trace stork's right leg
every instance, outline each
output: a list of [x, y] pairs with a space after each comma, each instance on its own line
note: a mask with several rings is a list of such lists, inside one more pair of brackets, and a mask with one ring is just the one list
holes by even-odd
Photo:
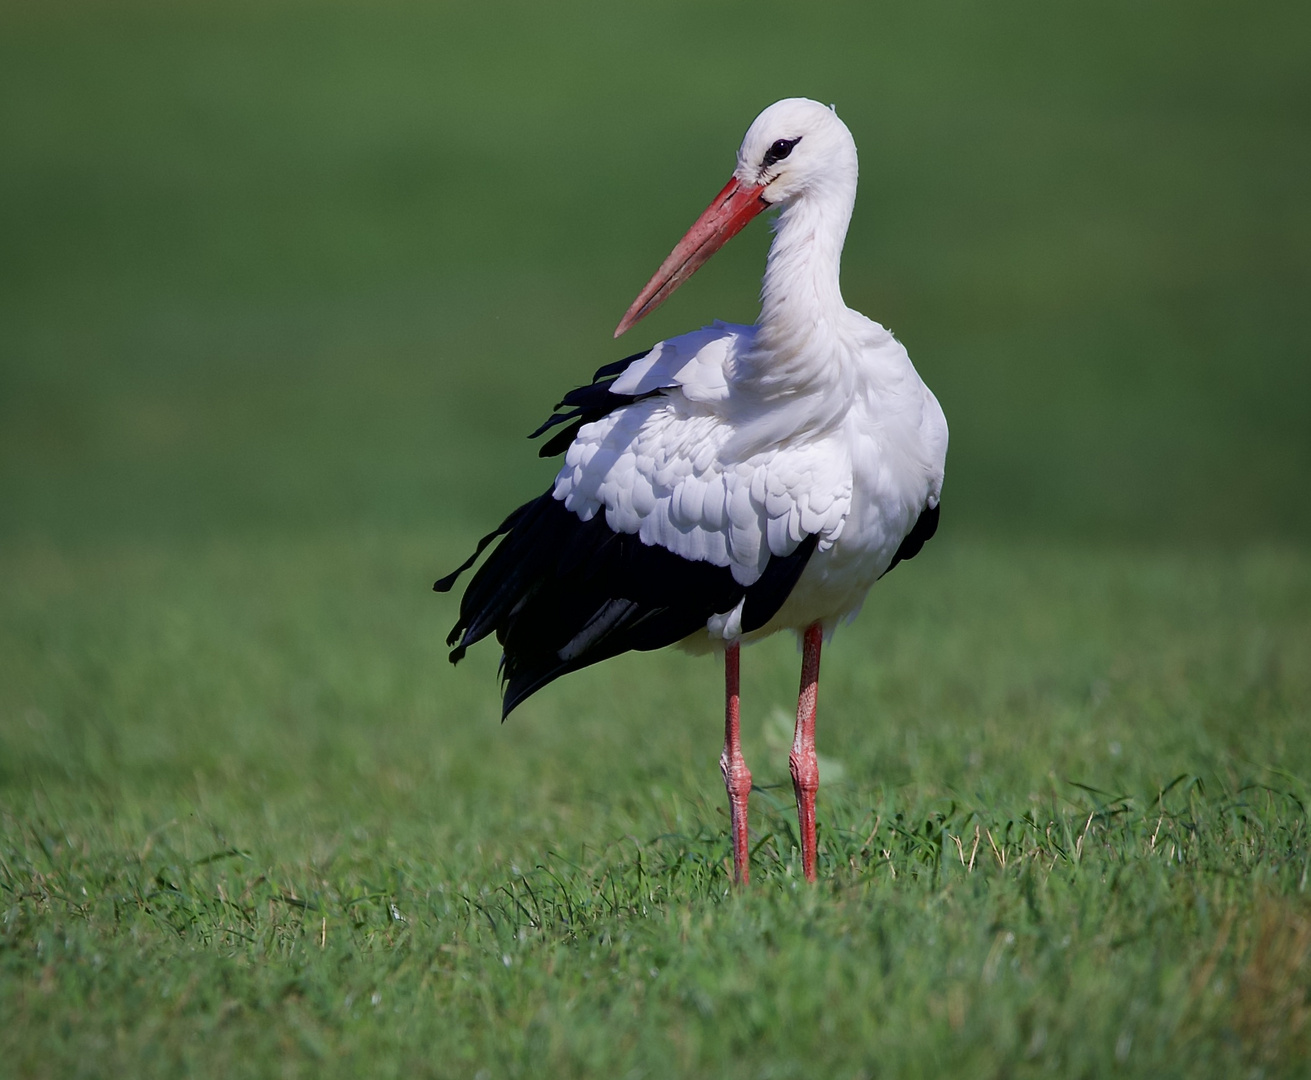
[[726, 702], [725, 743], [720, 763], [729, 797], [734, 860], [735, 882], [745, 885], [749, 880], [749, 856], [747, 819], [748, 799], [752, 784], [752, 777], [742, 754], [740, 742], [739, 645], [733, 642], [725, 652]]
[[816, 882], [817, 842], [815, 803], [819, 780], [818, 762], [815, 747], [815, 728], [820, 658], [823, 637], [822, 626], [818, 621], [806, 629], [803, 636], [803, 661], [794, 742], [790, 755], [790, 766], [797, 803], [804, 877], [810, 883]]

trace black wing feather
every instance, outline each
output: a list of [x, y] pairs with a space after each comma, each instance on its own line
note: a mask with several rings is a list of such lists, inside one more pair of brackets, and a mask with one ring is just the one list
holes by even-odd
[[928, 541], [935, 535], [938, 526], [940, 514], [940, 502], [923, 510], [918, 517], [913, 527], [900, 544], [890, 564], [880, 577], [891, 571], [899, 562], [914, 558]]
[[582, 425], [600, 419], [615, 409], [659, 392], [658, 390], [641, 395], [628, 395], [615, 393], [610, 389], [618, 377], [630, 364], [648, 355], [647, 350], [601, 367], [595, 372], [591, 383], [571, 390], [555, 407], [554, 412], [528, 437], [534, 440], [560, 424], [568, 424], [565, 429], [557, 433], [539, 449], [539, 457], [547, 458], [563, 453], [572, 442]]

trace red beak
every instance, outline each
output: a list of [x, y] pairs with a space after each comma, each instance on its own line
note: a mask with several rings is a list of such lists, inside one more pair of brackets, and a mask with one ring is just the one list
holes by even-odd
[[760, 196], [763, 185], [745, 184], [734, 176], [701, 215], [666, 259], [632, 304], [614, 332], [616, 338], [657, 307], [753, 218], [771, 205]]

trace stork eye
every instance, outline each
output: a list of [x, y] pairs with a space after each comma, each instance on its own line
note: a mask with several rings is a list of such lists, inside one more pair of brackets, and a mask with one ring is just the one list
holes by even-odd
[[764, 155], [762, 166], [768, 167], [788, 157], [795, 145], [799, 142], [801, 137], [790, 139], [779, 139], [772, 144]]

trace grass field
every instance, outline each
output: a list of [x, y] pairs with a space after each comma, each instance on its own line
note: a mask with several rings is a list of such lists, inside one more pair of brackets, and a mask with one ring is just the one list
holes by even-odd
[[[1311, 341], [1303, 311], [1311, 286], [1311, 20], [1290, 5], [1174, 4], [826, 5], [800, 22], [794, 5], [559, 5], [85, 3], [0, 8], [0, 929], [0, 1076], [1301, 1077], [1311, 1056], [1311, 501]], [[712, 662], [671, 652], [626, 657], [560, 681], [499, 725], [493, 649], [450, 669], [443, 644], [455, 604], [427, 590], [513, 502], [538, 492], [551, 475], [522, 440], [560, 392], [619, 354], [608, 333], [634, 293], [725, 177], [740, 133], [764, 103], [795, 92], [835, 101], [861, 146], [863, 181], [843, 269], [847, 300], [899, 332], [953, 425], [942, 531], [920, 558], [890, 576], [826, 652], [821, 698], [820, 884], [800, 883], [786, 754], [798, 662], [792, 641], [771, 640], [744, 653], [744, 744], [753, 772], [753, 886], [732, 891], [719, 753], [721, 676]], [[637, 332], [632, 347], [719, 316], [749, 320], [767, 233], [752, 228]]]

